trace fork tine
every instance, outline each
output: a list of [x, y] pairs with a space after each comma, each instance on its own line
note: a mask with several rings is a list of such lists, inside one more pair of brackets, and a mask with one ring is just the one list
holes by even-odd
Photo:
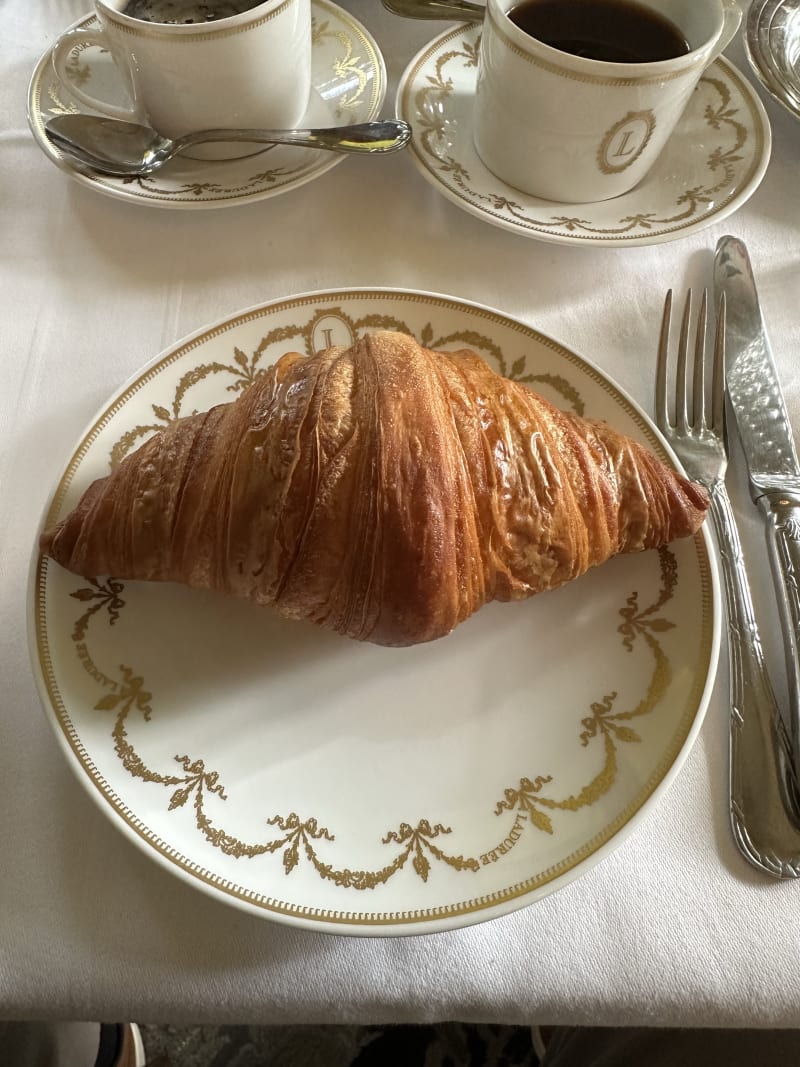
[[692, 405], [693, 411], [693, 425], [697, 427], [707, 425], [705, 417], [705, 342], [707, 326], [707, 289], [704, 287], [702, 295], [699, 313], [696, 325]]
[[726, 297], [723, 291], [720, 299], [716, 319], [712, 387], [712, 428], [721, 435], [724, 431], [725, 401], [725, 389], [724, 380], [725, 358], [726, 322]]
[[667, 400], [667, 362], [669, 335], [673, 293], [671, 288], [667, 293], [664, 306], [657, 358], [656, 375], [655, 414], [657, 426], [665, 432], [669, 426], [669, 418]]
[[692, 299], [692, 292], [690, 288], [688, 291], [681, 324], [676, 372], [676, 401], [675, 422], [679, 432], [686, 432], [688, 428], [686, 376], [689, 333]]

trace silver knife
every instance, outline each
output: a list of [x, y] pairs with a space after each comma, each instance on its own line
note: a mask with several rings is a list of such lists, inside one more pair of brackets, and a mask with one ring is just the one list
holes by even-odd
[[[781, 715], [763, 668], [763, 656], [754, 619], [750, 619], [750, 633], [741, 636], [751, 644], [764, 676], [759, 682], [758, 713], [747, 718], [734, 710], [731, 738], [731, 817], [738, 841], [743, 834], [758, 857], [768, 854], [768, 867], [788, 860], [792, 877], [798, 877], [797, 862], [800, 857], [800, 685], [798, 642], [800, 638], [800, 468], [780, 384], [761, 313], [750, 260], [744, 242], [728, 235], [718, 241], [714, 270], [715, 292], [726, 297], [726, 387], [748, 468], [751, 495], [765, 519], [769, 557], [774, 581], [786, 656], [789, 705]], [[741, 663], [732, 663], [732, 669], [741, 672]]]

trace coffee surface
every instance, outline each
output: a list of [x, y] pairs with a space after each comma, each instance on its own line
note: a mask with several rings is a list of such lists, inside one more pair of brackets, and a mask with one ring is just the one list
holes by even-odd
[[601, 61], [630, 63], [651, 62], [675, 58], [688, 52], [690, 48], [681, 31], [666, 17], [633, 0], [523, 0], [508, 11], [508, 18], [530, 36], [552, 47], [574, 55]]
[[127, 4], [121, 9], [124, 14], [136, 19], [151, 22], [178, 25], [205, 23], [233, 16], [258, 6], [264, 0], [195, 0], [128, 0]]

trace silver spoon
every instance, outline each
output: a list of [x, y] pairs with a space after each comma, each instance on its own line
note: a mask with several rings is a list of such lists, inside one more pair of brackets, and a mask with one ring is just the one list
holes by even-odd
[[472, 0], [383, 0], [383, 6], [392, 13], [405, 17], [422, 19], [467, 21], [472, 22], [483, 21], [485, 10], [485, 6]]
[[385, 153], [401, 149], [410, 139], [411, 129], [406, 122], [390, 120], [367, 122], [348, 126], [314, 129], [280, 130], [234, 129], [214, 129], [190, 133], [175, 139], [164, 137], [151, 128], [130, 122], [89, 115], [71, 114], [53, 117], [45, 122], [45, 131], [49, 139], [57, 148], [97, 171], [116, 176], [143, 176], [153, 173], [179, 152], [196, 145], [211, 142], [244, 142], [293, 145], [340, 152], [365, 153]]

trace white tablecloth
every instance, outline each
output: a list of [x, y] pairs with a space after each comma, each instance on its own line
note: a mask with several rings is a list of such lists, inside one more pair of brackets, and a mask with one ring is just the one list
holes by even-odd
[[[169, 212], [120, 203], [78, 186], [46, 160], [27, 131], [26, 85], [39, 54], [88, 7], [86, 0], [5, 0], [0, 9], [3, 38], [0, 89], [0, 200], [2, 273], [0, 331], [0, 665], [2, 814], [0, 818], [0, 1015], [9, 1018], [55, 1017], [223, 1022], [371, 1022], [454, 1019], [503, 1022], [800, 1026], [800, 884], [771, 882], [747, 866], [733, 847], [727, 819], [727, 661], [723, 653], [717, 687], [700, 737], [676, 782], [648, 820], [605, 861], [562, 891], [500, 920], [430, 937], [357, 939], [309, 933], [249, 916], [186, 886], [124, 839], [76, 781], [40, 708], [29, 664], [25, 630], [27, 568], [42, 505], [74, 442], [94, 411], [134, 370], [179, 337], [240, 308], [289, 294], [334, 286], [388, 285], [439, 291], [491, 305], [534, 325], [592, 359], [651, 411], [655, 332], [665, 287], [707, 284], [715, 242], [726, 231], [742, 237], [750, 248], [790, 411], [800, 425], [800, 203], [800, 124], [764, 95], [775, 138], [771, 163], [762, 187], [732, 218], [676, 242], [641, 248], [566, 247], [530, 240], [487, 225], [436, 194], [404, 154], [379, 161], [348, 159], [317, 181], [276, 199], [210, 212]], [[411, 55], [443, 26], [393, 19], [373, 0], [344, 0], [375, 35], [386, 56], [391, 86], [383, 113], [391, 114], [396, 83]], [[735, 494], [771, 658], [780, 663], [761, 529], [735, 470]], [[738, 41], [727, 52], [753, 82]]]

